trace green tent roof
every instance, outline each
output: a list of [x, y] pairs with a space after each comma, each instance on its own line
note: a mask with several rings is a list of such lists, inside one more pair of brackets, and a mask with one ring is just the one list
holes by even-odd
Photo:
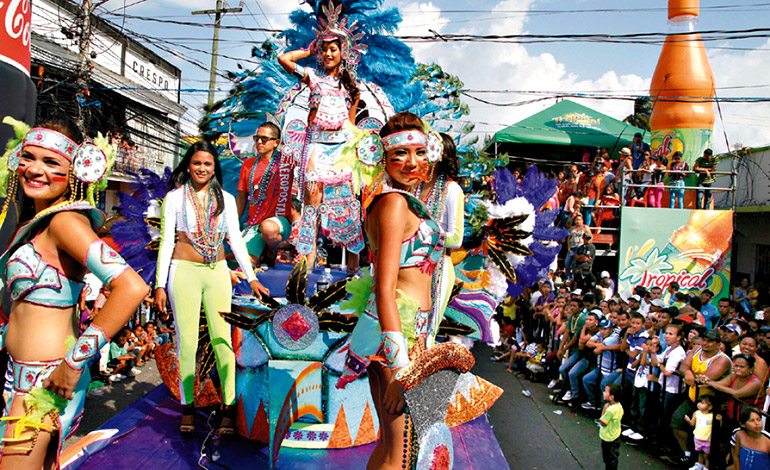
[[569, 100], [563, 100], [558, 103], [515, 124], [495, 133], [492, 143], [539, 144], [569, 146], [606, 147], [613, 153], [630, 144], [636, 131], [646, 136], [644, 140], [649, 142], [649, 133], [641, 129]]

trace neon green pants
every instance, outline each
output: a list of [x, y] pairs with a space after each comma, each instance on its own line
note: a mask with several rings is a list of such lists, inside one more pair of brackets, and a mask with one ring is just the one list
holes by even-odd
[[173, 260], [170, 269], [168, 285], [170, 289], [169, 295], [176, 325], [176, 339], [180, 376], [180, 397], [183, 405], [194, 404], [194, 384], [201, 303], [206, 315], [211, 343], [215, 355], [217, 368], [222, 386], [222, 400], [225, 405], [232, 405], [235, 401], [235, 359], [231, 341], [231, 328], [219, 313], [230, 311], [232, 290], [228, 269], [225, 261], [216, 262], [212, 267], [206, 264], [182, 260]]

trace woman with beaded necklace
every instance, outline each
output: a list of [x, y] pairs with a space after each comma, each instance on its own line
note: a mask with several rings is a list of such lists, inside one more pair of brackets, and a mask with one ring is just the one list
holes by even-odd
[[[433, 219], [438, 222], [446, 235], [445, 244], [446, 249], [458, 248], [462, 245], [464, 229], [464, 195], [461, 187], [457, 182], [459, 170], [459, 165], [454, 140], [447, 134], [441, 133], [443, 148], [443, 154], [441, 159], [438, 163], [431, 165], [428, 176], [428, 181], [420, 183], [415, 190], [415, 195], [425, 203]], [[450, 256], [445, 256], [441, 263], [442, 281], [440, 293], [441, 305], [438, 311], [442, 317], [448, 303], [455, 280], [454, 268]]]
[[226, 236], [239, 265], [256, 296], [270, 293], [256, 278], [246, 247], [240, 232], [235, 198], [221, 189], [221, 170], [215, 146], [202, 140], [190, 147], [173, 173], [170, 182], [171, 190], [164, 200], [162, 208], [161, 241], [158, 258], [155, 298], [156, 307], [162, 312], [166, 311], [167, 295], [174, 313], [177, 350], [180, 374], [180, 394], [183, 410], [180, 432], [185, 437], [191, 437], [195, 429], [194, 382], [201, 303], [207, 318], [210, 337], [222, 386], [223, 415], [219, 429], [220, 436], [229, 437], [234, 433], [235, 393], [235, 360], [230, 338], [230, 328], [219, 313], [230, 310], [232, 287], [222, 245]]

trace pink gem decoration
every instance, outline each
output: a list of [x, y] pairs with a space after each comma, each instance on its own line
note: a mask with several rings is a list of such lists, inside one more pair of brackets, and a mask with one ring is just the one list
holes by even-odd
[[67, 148], [67, 152], [70, 153], [74, 150], [73, 149], [72, 146], [68, 146]]
[[27, 374], [26, 378], [28, 382], [32, 382], [34, 379], [34, 375], [30, 373], [28, 374]]
[[295, 341], [299, 340], [303, 336], [312, 328], [310, 326], [298, 311], [287, 319], [281, 326], [288, 335]]
[[81, 344], [80, 351], [84, 353], [88, 351], [89, 349], [88, 345], [84, 344], [82, 346]]
[[84, 162], [85, 167], [86, 166], [90, 166], [91, 162], [90, 159], [86, 159]]
[[433, 454], [433, 458], [430, 470], [444, 470], [449, 468], [450, 458], [449, 451], [446, 446], [442, 444], [435, 448]]
[[374, 146], [370, 147], [370, 151], [374, 152], [375, 150], [376, 152], [376, 148], [377, 147]]
[[38, 134], [34, 137], [39, 141], [43, 139], [43, 138], [42, 134]]

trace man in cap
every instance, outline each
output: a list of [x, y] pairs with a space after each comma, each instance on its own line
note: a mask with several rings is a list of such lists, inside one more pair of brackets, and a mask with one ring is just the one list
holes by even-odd
[[696, 409], [697, 396], [714, 395], [714, 390], [705, 384], [696, 382], [696, 376], [705, 374], [709, 380], [718, 381], [731, 371], [731, 359], [720, 350], [720, 336], [716, 331], [710, 330], [701, 335], [702, 341], [701, 348], [695, 348], [688, 353], [684, 361], [680, 362], [679, 371], [685, 383], [689, 386], [688, 397], [674, 412], [671, 419], [671, 424], [674, 434], [683, 454], [680, 458], [676, 459], [677, 463], [690, 464], [691, 454], [689, 448], [689, 439], [693, 429], [686, 421], [685, 416], [691, 416]]
[[588, 401], [582, 405], [582, 408], [591, 411], [599, 410], [600, 400], [599, 391], [604, 389], [608, 384], [613, 383], [620, 374], [617, 370], [617, 348], [609, 349], [610, 347], [618, 345], [620, 341], [619, 337], [614, 331], [614, 325], [607, 317], [599, 321], [599, 332], [592, 337], [587, 343], [586, 346], [593, 349], [593, 353], [597, 358], [597, 367], [583, 377], [583, 383], [584, 389], [588, 397]]
[[576, 250], [575, 260], [579, 271], [583, 264], [588, 264], [588, 269], [591, 270], [595, 256], [596, 248], [592, 241], [592, 235], [590, 231], [583, 232], [583, 244]]
[[730, 323], [725, 325], [720, 328], [722, 341], [726, 344], [726, 347], [732, 351], [733, 355], [740, 354], [739, 343], [739, 339], [743, 332], [740, 326], [734, 323]]
[[643, 162], [645, 152], [650, 152], [650, 145], [644, 142], [643, 141], [642, 133], [638, 132], [634, 134], [632, 145], [630, 149], [632, 160], [633, 170], [638, 170]]
[[[719, 162], [719, 157], [713, 155], [712, 149], [705, 149], [702, 156], [695, 160], [693, 170], [698, 174], [697, 187], [711, 188], [713, 184], [716, 180], [713, 174]], [[696, 195], [696, 209], [709, 209], [711, 205], [711, 189], [698, 189]]]

